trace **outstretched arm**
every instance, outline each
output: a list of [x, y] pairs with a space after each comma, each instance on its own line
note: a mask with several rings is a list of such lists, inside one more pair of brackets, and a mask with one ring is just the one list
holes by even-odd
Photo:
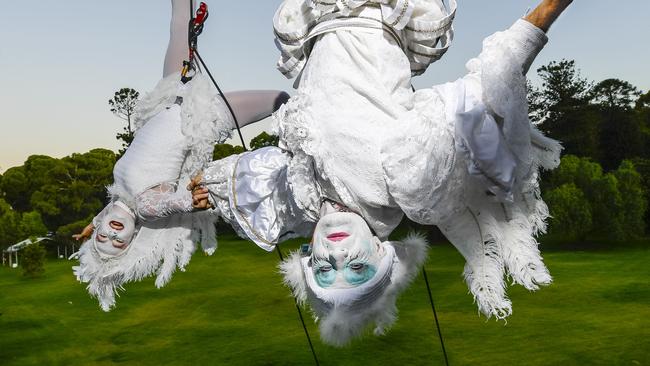
[[545, 32], [547, 32], [552, 24], [567, 7], [571, 4], [573, 0], [544, 0], [530, 13], [524, 19], [539, 28]]

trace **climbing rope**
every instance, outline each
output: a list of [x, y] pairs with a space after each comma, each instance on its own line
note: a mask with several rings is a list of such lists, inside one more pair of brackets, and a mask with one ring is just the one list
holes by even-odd
[[432, 296], [430, 287], [427, 274], [425, 267], [423, 267], [422, 271], [426, 286], [429, 299], [433, 314], [439, 337], [444, 358], [446, 366], [450, 366], [449, 365], [448, 359], [440, 326], [435, 307], [434, 301]]

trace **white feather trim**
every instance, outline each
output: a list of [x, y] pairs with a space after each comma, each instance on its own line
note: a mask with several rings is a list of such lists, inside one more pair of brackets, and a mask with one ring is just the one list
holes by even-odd
[[131, 210], [135, 211], [136, 205], [136, 200], [125, 188], [120, 186], [116, 184], [113, 184], [106, 187], [107, 191], [110, 201], [120, 201], [127, 205]]
[[295, 297], [299, 303], [305, 303], [308, 299], [315, 319], [319, 324], [320, 335], [323, 342], [335, 346], [342, 346], [347, 344], [353, 339], [361, 335], [369, 325], [374, 324], [374, 335], [382, 335], [392, 325], [397, 318], [397, 309], [395, 304], [398, 296], [413, 280], [426, 259], [428, 246], [423, 236], [411, 233], [403, 242], [384, 242], [383, 245], [391, 245], [394, 249], [396, 254], [391, 273], [390, 282], [379, 295], [373, 294], [373, 300], [369, 302], [359, 298], [359, 303], [363, 302], [363, 306], [347, 305], [331, 306], [327, 307], [317, 303], [319, 300], [309, 296], [308, 286], [301, 263], [301, 257], [299, 253], [292, 253], [287, 260], [280, 264], [280, 270], [283, 275], [285, 284], [290, 287]]
[[284, 284], [290, 288], [294, 297], [300, 305], [304, 305], [307, 299], [306, 282], [302, 268], [300, 252], [292, 252], [286, 260], [280, 263], [279, 268], [284, 280]]

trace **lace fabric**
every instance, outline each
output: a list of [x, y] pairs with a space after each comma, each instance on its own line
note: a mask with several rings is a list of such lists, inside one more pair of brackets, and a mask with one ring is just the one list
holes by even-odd
[[[530, 125], [527, 114], [524, 71], [547, 40], [542, 32], [521, 20], [509, 30], [497, 33], [485, 40], [483, 52], [467, 64], [469, 74], [458, 81], [410, 93], [410, 79], [402, 56], [393, 58], [399, 45], [375, 37], [372, 33], [341, 31], [323, 35], [315, 44], [304, 68], [298, 93], [274, 118], [275, 128], [281, 139], [281, 146], [294, 154], [294, 164], [304, 164], [302, 172], [312, 172], [322, 195], [334, 194], [345, 205], [359, 211], [376, 231], [392, 231], [391, 220], [405, 212], [412, 220], [425, 224], [438, 225], [466, 259], [465, 279], [482, 313], [502, 319], [511, 313], [511, 304], [506, 295], [503, 274], [508, 274], [514, 282], [532, 290], [550, 282], [551, 278], [541, 258], [534, 235], [544, 231], [548, 211], [539, 194], [537, 169], [554, 167], [557, 162], [560, 148], [558, 143], [543, 136]], [[508, 188], [502, 196], [487, 193], [495, 187], [504, 185]], [[490, 134], [482, 135], [470, 123], [489, 128]], [[458, 114], [478, 110], [473, 118], [459, 118]]]
[[137, 212], [138, 218], [147, 221], [167, 217], [172, 215], [188, 213], [193, 211], [192, 202], [192, 193], [184, 189], [177, 190], [177, 184], [173, 183], [164, 183], [146, 190], [137, 197]]

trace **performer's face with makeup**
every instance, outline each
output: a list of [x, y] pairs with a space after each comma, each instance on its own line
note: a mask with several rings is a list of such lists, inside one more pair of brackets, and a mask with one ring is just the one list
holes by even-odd
[[361, 216], [351, 212], [336, 212], [323, 215], [317, 225], [313, 236], [312, 249], [312, 265], [316, 281], [319, 286], [326, 288], [349, 288], [358, 286], [368, 281], [375, 275], [377, 268], [384, 253], [379, 239], [374, 236]]
[[97, 249], [104, 254], [109, 255], [118, 255], [127, 248], [131, 241], [135, 232], [135, 219], [124, 209], [117, 205], [112, 205], [101, 220], [99, 225], [96, 229], [95, 237], [95, 241], [97, 245]]

